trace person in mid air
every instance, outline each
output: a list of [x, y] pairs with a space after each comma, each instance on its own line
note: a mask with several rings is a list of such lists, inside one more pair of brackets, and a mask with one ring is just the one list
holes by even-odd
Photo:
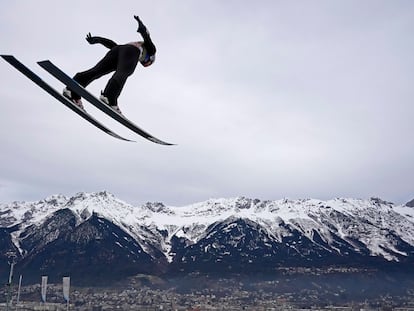
[[[140, 33], [144, 41], [132, 42], [127, 44], [119, 45], [112, 40], [87, 34], [86, 39], [90, 44], [100, 43], [111, 50], [92, 68], [77, 74], [72, 78], [82, 86], [85, 87], [96, 79], [111, 72], [116, 71], [109, 80], [105, 88], [101, 93], [100, 99], [121, 115], [117, 100], [127, 79], [135, 70], [138, 61], [145, 67], [150, 66], [155, 60], [156, 48], [151, 39], [149, 32], [138, 16], [133, 17], [138, 23], [138, 27], [137, 32]], [[70, 89], [66, 87], [63, 91], [63, 95], [68, 98], [78, 106], [83, 109], [81, 97]]]

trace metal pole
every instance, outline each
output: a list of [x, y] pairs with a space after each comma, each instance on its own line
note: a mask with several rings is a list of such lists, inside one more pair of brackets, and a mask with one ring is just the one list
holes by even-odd
[[16, 306], [20, 303], [20, 295], [21, 287], [22, 279], [22, 275], [20, 275], [19, 280], [18, 291], [17, 295]]
[[15, 263], [14, 260], [14, 256], [9, 256], [13, 258], [12, 259], [10, 263], [9, 261], [10, 266], [10, 270], [9, 277], [7, 285], [6, 305], [6, 311], [9, 311], [9, 308], [11, 304], [12, 296], [11, 289], [12, 285], [13, 271]]
[[12, 282], [13, 273], [14, 267], [14, 259], [10, 264], [11, 268], [10, 266], [9, 280], [8, 283], [11, 284]]
[[10, 293], [10, 283], [7, 283], [6, 286], [7, 286], [6, 291], [7, 291], [6, 294], [6, 311], [9, 311], [9, 307]]

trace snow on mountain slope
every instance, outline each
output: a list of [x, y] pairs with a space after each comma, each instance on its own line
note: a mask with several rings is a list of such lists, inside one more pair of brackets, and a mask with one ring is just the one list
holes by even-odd
[[212, 200], [183, 207], [167, 208], [170, 213], [152, 214], [145, 218], [145, 223], [169, 231], [169, 237], [175, 236], [184, 237], [195, 243], [204, 236], [205, 229], [212, 223], [223, 220], [231, 216], [250, 219], [262, 225], [268, 230], [269, 234], [279, 241], [288, 233], [280, 223], [290, 224], [313, 241], [314, 229], [328, 245], [333, 241], [333, 232], [352, 245], [356, 239], [364, 243], [373, 255], [380, 255], [389, 260], [397, 259], [391, 252], [407, 255], [395, 248], [392, 240], [387, 239], [387, 234], [393, 232], [410, 245], [414, 245], [414, 225], [408, 214], [407, 208], [401, 207], [396, 207], [392, 204], [376, 199], [367, 200], [345, 199], [336, 199], [327, 201], [313, 200], [294, 200], [262, 201], [243, 198], [223, 199]]
[[333, 246], [338, 237], [358, 249], [361, 242], [368, 248], [372, 256], [381, 256], [389, 260], [398, 260], [398, 255], [406, 256], [405, 251], [398, 249], [398, 240], [414, 246], [414, 209], [407, 206], [399, 206], [377, 199], [364, 200], [354, 199], [336, 199], [325, 201], [312, 199], [300, 200], [283, 199], [275, 201], [254, 200], [242, 197], [227, 199], [215, 199], [180, 207], [165, 206], [160, 203], [150, 203], [137, 207], [131, 205], [116, 198], [105, 191], [94, 193], [81, 193], [69, 198], [62, 195], [55, 195], [36, 202], [15, 202], [8, 204], [0, 204], [0, 227], [20, 226], [19, 230], [13, 233], [13, 241], [18, 244], [19, 233], [30, 225], [35, 225], [43, 222], [59, 209], [70, 209], [77, 217], [80, 224], [94, 213], [105, 218], [121, 228], [137, 240], [150, 255], [152, 246], [158, 247], [171, 262], [171, 241], [173, 237], [184, 238], [191, 243], [196, 243], [208, 234], [207, 229], [211, 224], [222, 221], [232, 217], [249, 219], [262, 226], [273, 239], [280, 242], [291, 233], [286, 226], [296, 229], [312, 241], [320, 237], [325, 244]]
[[10, 227], [17, 224], [24, 223], [30, 224], [37, 223], [41, 221], [46, 217], [57, 210], [62, 208], [62, 206], [67, 202], [67, 198], [61, 195], [56, 195], [45, 198], [47, 199], [34, 202], [15, 202], [8, 204], [0, 204], [0, 227]]

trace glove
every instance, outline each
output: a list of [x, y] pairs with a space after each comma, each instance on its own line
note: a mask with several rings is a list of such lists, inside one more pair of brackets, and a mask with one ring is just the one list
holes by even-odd
[[138, 22], [138, 27], [137, 32], [141, 33], [141, 34], [145, 32], [147, 32], [146, 26], [145, 26], [137, 15], [134, 15], [134, 19]]
[[99, 42], [97, 41], [99, 41], [97, 37], [95, 37], [91, 36], [91, 33], [89, 32], [86, 37], [86, 41], [87, 40], [89, 44], [95, 44]]

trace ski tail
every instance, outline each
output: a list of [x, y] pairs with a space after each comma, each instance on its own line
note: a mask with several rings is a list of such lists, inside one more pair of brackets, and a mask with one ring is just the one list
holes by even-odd
[[133, 142], [133, 141], [125, 138], [117, 134], [106, 127], [86, 112], [78, 107], [52, 87], [44, 81], [36, 74], [19, 61], [12, 55], [0, 55], [7, 62], [41, 88], [53, 97], [59, 101], [77, 114], [107, 134], [121, 140]]

